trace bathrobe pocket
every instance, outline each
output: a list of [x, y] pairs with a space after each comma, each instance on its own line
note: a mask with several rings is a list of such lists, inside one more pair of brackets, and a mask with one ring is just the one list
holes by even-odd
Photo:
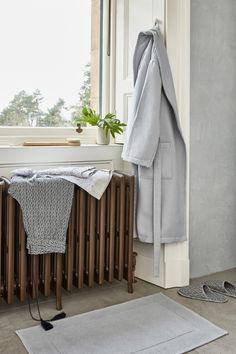
[[160, 149], [161, 167], [161, 178], [164, 179], [170, 179], [173, 177], [173, 173], [172, 168], [173, 170], [172, 163], [172, 152], [171, 143], [169, 142], [160, 142]]

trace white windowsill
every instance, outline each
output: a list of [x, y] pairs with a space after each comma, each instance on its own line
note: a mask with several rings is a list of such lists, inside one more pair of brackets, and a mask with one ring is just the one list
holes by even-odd
[[26, 141], [64, 141], [68, 138], [79, 138], [82, 144], [95, 144], [96, 140], [97, 131], [97, 127], [83, 127], [83, 132], [79, 134], [76, 131], [76, 127], [47, 127], [49, 128], [41, 127], [0, 127], [0, 146], [5, 145], [16, 146], [21, 145]]
[[82, 144], [79, 146], [67, 145], [69, 146], [26, 146], [20, 145], [0, 144], [0, 149], [23, 149], [27, 150], [32, 149], [84, 149], [92, 149], [97, 148], [101, 149], [120, 148], [118, 149], [122, 148], [123, 145], [121, 144], [111, 144], [107, 145], [93, 144]]
[[59, 146], [57, 147], [53, 146], [36, 147], [14, 146], [0, 146], [0, 175], [8, 175], [11, 170], [21, 167], [30, 167], [41, 168], [53, 166], [77, 165], [92, 164], [101, 168], [118, 169], [122, 169], [123, 165], [122, 158], [121, 160], [122, 145], [114, 144], [106, 145], [88, 144], [84, 144], [80, 146]]

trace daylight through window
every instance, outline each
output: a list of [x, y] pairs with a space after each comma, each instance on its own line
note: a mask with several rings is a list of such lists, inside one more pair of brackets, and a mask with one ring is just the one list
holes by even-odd
[[100, 70], [99, 59], [100, 53], [99, 49], [100, 35], [100, 0], [9, 0], [0, 2], [0, 44], [1, 48], [0, 65], [0, 126], [58, 127], [65, 127], [75, 125], [83, 105], [90, 106], [99, 111], [99, 78]]

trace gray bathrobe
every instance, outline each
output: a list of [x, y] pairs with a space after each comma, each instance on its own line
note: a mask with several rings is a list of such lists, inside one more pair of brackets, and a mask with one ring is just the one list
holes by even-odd
[[136, 232], [141, 242], [154, 243], [154, 275], [159, 276], [160, 243], [166, 243], [177, 242], [186, 240], [186, 224], [185, 219], [186, 209], [186, 149], [180, 126], [175, 93], [171, 72], [166, 51], [159, 28], [155, 27], [151, 30], [139, 33], [134, 55], [134, 101], [133, 114], [129, 119], [126, 134], [126, 141], [124, 145], [122, 156], [124, 160], [133, 162], [137, 181], [136, 220]]

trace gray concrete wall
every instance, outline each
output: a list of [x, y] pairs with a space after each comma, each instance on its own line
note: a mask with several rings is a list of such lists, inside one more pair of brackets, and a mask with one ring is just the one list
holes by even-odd
[[190, 252], [191, 278], [231, 268], [236, 267], [236, 0], [191, 0], [191, 147], [190, 166], [191, 170], [190, 183]]

